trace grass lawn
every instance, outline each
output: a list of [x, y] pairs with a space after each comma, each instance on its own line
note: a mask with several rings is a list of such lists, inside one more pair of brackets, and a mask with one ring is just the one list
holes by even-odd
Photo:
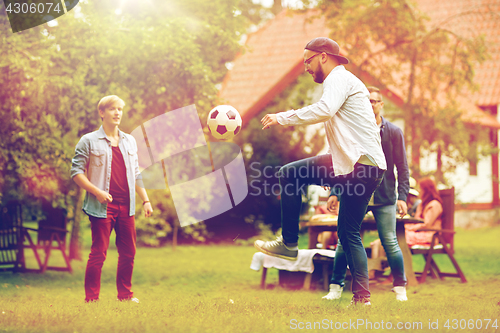
[[[180, 246], [174, 253], [171, 248], [138, 248], [133, 281], [133, 289], [141, 304], [116, 301], [115, 279], [117, 259], [116, 249], [111, 248], [103, 268], [101, 298], [98, 303], [85, 304], [83, 283], [86, 262], [73, 261], [74, 274], [50, 271], [44, 274], [14, 274], [0, 271], [0, 332], [259, 332], [328, 331], [345, 330], [362, 332], [402, 327], [405, 332], [500, 332], [500, 245], [500, 227], [475, 230], [458, 230], [456, 237], [456, 257], [468, 280], [465, 285], [452, 278], [441, 281], [428, 278], [427, 283], [408, 289], [409, 302], [401, 303], [396, 302], [389, 286], [372, 286], [372, 307], [346, 309], [352, 295], [346, 291], [340, 301], [322, 301], [325, 291], [318, 289], [310, 291], [288, 290], [278, 287], [262, 291], [259, 287], [261, 273], [248, 268], [255, 249], [250, 246]], [[277, 270], [269, 269], [267, 283], [276, 284], [278, 279]], [[423, 268], [423, 260], [415, 258], [415, 269]]]

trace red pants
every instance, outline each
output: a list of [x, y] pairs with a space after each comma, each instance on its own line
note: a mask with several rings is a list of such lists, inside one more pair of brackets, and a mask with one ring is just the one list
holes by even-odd
[[118, 264], [116, 280], [118, 295], [118, 299], [122, 300], [132, 298], [134, 293], [131, 290], [131, 284], [136, 248], [135, 216], [129, 216], [129, 206], [111, 203], [107, 204], [107, 218], [98, 218], [90, 216], [92, 236], [92, 243], [91, 250], [87, 264], [85, 276], [85, 285], [86, 301], [91, 301], [99, 299], [102, 266], [106, 258], [109, 241], [112, 229], [115, 229], [116, 237], [116, 244], [118, 252]]

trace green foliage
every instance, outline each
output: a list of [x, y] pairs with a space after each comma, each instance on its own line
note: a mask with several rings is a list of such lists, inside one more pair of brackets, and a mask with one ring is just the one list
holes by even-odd
[[274, 127], [269, 130], [262, 131], [262, 125], [259, 120], [265, 115], [304, 107], [312, 103], [311, 91], [318, 86], [311, 78], [309, 74], [303, 74], [283, 92], [279, 95], [258, 115], [251, 119], [246, 130], [234, 139], [238, 144], [242, 145], [244, 150], [248, 152], [247, 157], [249, 163], [256, 162], [260, 163], [264, 167], [269, 165], [273, 167], [278, 166], [307, 157], [313, 156], [324, 147], [324, 136], [318, 132], [314, 133], [312, 137], [306, 140], [307, 126], [292, 126], [284, 127], [280, 126]]
[[245, 163], [249, 192], [245, 200], [229, 211], [208, 220], [206, 225], [209, 239], [217, 242], [231, 239], [239, 244], [245, 244], [254, 236], [258, 234], [269, 235], [268, 224], [275, 233], [281, 226], [281, 217], [279, 180], [276, 175], [281, 167], [290, 162], [317, 155], [324, 146], [325, 139], [323, 133], [319, 131], [307, 132], [308, 126], [285, 127], [277, 126], [263, 131], [260, 119], [267, 114], [296, 109], [309, 105], [312, 101], [311, 91], [318, 85], [306, 74], [300, 76], [296, 81], [270, 102], [260, 114], [252, 118], [244, 127], [243, 131], [234, 138], [234, 142], [241, 147]]
[[175, 213], [171, 209], [173, 205], [164, 194], [162, 191], [156, 190], [149, 190], [148, 195], [152, 198], [154, 198], [154, 212], [153, 216], [146, 218], [142, 210], [142, 204], [138, 201], [136, 204], [136, 220], [135, 218], [137, 237], [137, 244], [140, 246], [159, 246], [164, 244], [167, 240], [167, 236], [172, 232], [173, 228], [167, 221], [175, 221], [176, 217]]
[[2, 59], [0, 66], [0, 84], [2, 88], [0, 92], [0, 113], [2, 117], [0, 148], [0, 183], [1, 189], [0, 200], [9, 199], [43, 198], [53, 201], [60, 206], [65, 206], [65, 198], [70, 189], [68, 177], [60, 177], [69, 173], [69, 164], [71, 157], [71, 146], [75, 136], [70, 129], [78, 123], [69, 116], [69, 110], [65, 108], [69, 102], [63, 98], [58, 98], [59, 88], [63, 89], [69, 82], [50, 74], [53, 63], [50, 59], [51, 47], [55, 46], [52, 41], [42, 35], [39, 28], [14, 35], [8, 31], [8, 22], [3, 14], [0, 18], [1, 43], [0, 54]]
[[[486, 59], [487, 55], [483, 36], [476, 34], [458, 34], [452, 26], [459, 20], [478, 19], [479, 9], [472, 9], [445, 20], [438, 25], [432, 27], [427, 16], [423, 13], [409, 0], [351, 0], [341, 1], [323, 0], [318, 5], [333, 31], [332, 38], [337, 40], [357, 69], [357, 74], [368, 73], [373, 77], [380, 88], [389, 87], [403, 99], [402, 114], [405, 121], [407, 141], [412, 146], [412, 154], [416, 157], [421, 146], [434, 151], [440, 151], [443, 156], [457, 157], [464, 161], [469, 154], [470, 134], [476, 134], [475, 139], [482, 144], [487, 144], [488, 139], [486, 131], [478, 131], [477, 126], [466, 126], [460, 117], [466, 108], [462, 105], [465, 97], [464, 93], [476, 90], [473, 80], [474, 66]], [[413, 171], [418, 174], [418, 165], [410, 164]]]
[[241, 146], [244, 154], [249, 186], [249, 195], [237, 210], [242, 215], [241, 220], [257, 225], [261, 223], [272, 223], [274, 231], [281, 226], [281, 215], [279, 199], [279, 182], [276, 175], [281, 167], [291, 162], [316, 155], [324, 146], [325, 139], [324, 134], [319, 131], [307, 134], [308, 126], [292, 126], [288, 127], [276, 126], [263, 131], [260, 121], [263, 115], [301, 108], [312, 103], [311, 91], [317, 86], [308, 74], [304, 74], [273, 100], [259, 115], [252, 118], [241, 133], [235, 138], [235, 142]]
[[[124, 118], [120, 128], [128, 133], [147, 120], [169, 111], [192, 104], [196, 105], [201, 115], [206, 114], [217, 102], [217, 87], [227, 71], [225, 63], [232, 60], [241, 47], [239, 41], [249, 25], [257, 22], [257, 14], [263, 8], [247, 0], [217, 0], [208, 2], [199, 0], [169, 1], [152, 0], [147, 2], [99, 1], [84, 1], [66, 15], [58, 18], [56, 26], [43, 25], [15, 34], [11, 32], [7, 17], [2, 10], [0, 15], [0, 115], [2, 122], [0, 129], [0, 202], [17, 199], [28, 205], [44, 199], [69, 210], [72, 219], [78, 198], [76, 186], [69, 177], [74, 147], [82, 135], [97, 129], [101, 125], [96, 108], [99, 99], [106, 95], [116, 94], [126, 102]], [[153, 197], [154, 208], [159, 215], [147, 223], [139, 219], [152, 238], [144, 243], [156, 244], [163, 241], [163, 232], [168, 234], [176, 221], [174, 208], [167, 192]], [[199, 239], [203, 233], [197, 226], [192, 232]], [[122, 4], [122, 13], [118, 15], [114, 12]], [[161, 229], [160, 236], [153, 230]]]

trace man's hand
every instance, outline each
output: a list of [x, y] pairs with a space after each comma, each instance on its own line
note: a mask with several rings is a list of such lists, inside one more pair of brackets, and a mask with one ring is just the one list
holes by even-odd
[[145, 217], [149, 217], [152, 216], [153, 211], [152, 206], [150, 202], [148, 202], [143, 205], [144, 214], [145, 212]]
[[85, 174], [81, 173], [74, 176], [73, 179], [77, 185], [81, 188], [94, 195], [96, 198], [101, 204], [108, 203], [112, 202], [113, 200], [112, 196], [109, 193], [102, 190], [97, 187], [90, 182]]
[[327, 210], [332, 213], [336, 215], [340, 214], [339, 213], [339, 204], [337, 196], [333, 195], [329, 197], [327, 203]]
[[102, 190], [98, 190], [96, 197], [98, 201], [102, 204], [107, 203], [111, 203], [113, 199], [112, 198], [111, 194], [108, 193]]
[[397, 210], [400, 215], [400, 217], [404, 217], [407, 213], [407, 205], [405, 201], [399, 200], [397, 202]]
[[268, 114], [261, 119], [261, 122], [263, 126], [262, 130], [269, 128], [271, 126], [277, 125], [278, 123], [276, 114]]

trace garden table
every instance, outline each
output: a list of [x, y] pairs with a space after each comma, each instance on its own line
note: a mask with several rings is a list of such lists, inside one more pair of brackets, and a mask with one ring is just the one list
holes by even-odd
[[[418, 283], [412, 264], [412, 258], [411, 251], [405, 239], [405, 224], [423, 223], [423, 220], [409, 217], [402, 218], [397, 218], [396, 229], [396, 236], [403, 255], [405, 272], [407, 279], [408, 286], [416, 286]], [[337, 220], [336, 216], [326, 214], [324, 218], [317, 218], [301, 224], [302, 227], [308, 227], [309, 243], [307, 247], [311, 249], [316, 248], [318, 234], [324, 231], [337, 231]], [[376, 222], [372, 215], [368, 214], [366, 215], [361, 226], [361, 235], [367, 230], [377, 230]]]

